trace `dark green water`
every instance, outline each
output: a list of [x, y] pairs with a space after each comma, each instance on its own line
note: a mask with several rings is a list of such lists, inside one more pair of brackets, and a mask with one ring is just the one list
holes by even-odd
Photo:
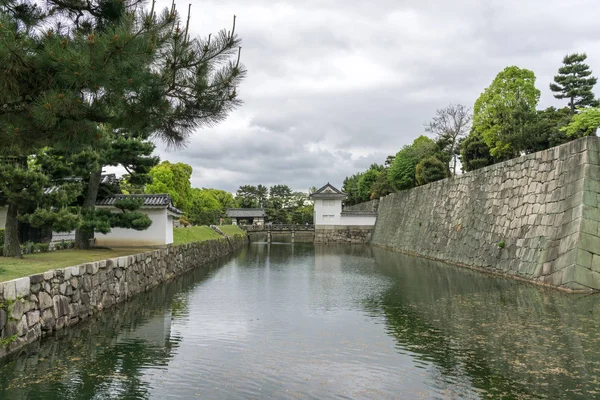
[[235, 256], [170, 282], [57, 337], [47, 339], [29, 349], [31, 354], [0, 363], [0, 399], [349, 399], [600, 399], [600, 296], [569, 295], [377, 249], [360, 246], [314, 246], [310, 244], [252, 244]]

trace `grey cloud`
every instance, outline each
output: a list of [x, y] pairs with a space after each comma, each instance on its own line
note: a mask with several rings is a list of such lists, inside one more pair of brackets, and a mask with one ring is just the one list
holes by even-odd
[[184, 150], [160, 153], [164, 160], [187, 162], [194, 167], [193, 183], [197, 186], [214, 187], [235, 191], [239, 185], [285, 183], [300, 191], [329, 181], [340, 186], [344, 177], [364, 169], [373, 162], [382, 163], [387, 155], [395, 153], [423, 132], [423, 124], [440, 108], [451, 102], [471, 105], [500, 70], [511, 64], [533, 70], [538, 78], [537, 85], [542, 92], [540, 107], [562, 104], [552, 98], [548, 85], [566, 53], [587, 50], [589, 65], [600, 75], [600, 28], [595, 13], [581, 10], [595, 10], [595, 0], [562, 1], [474, 0], [441, 1], [437, 0], [388, 0], [360, 1], [337, 0], [271, 1], [208, 0], [192, 4], [193, 34], [204, 35], [230, 26], [232, 14], [238, 15], [237, 30], [243, 39], [242, 59], [248, 69], [248, 78], [238, 90], [245, 104], [223, 123], [213, 128], [198, 131]]

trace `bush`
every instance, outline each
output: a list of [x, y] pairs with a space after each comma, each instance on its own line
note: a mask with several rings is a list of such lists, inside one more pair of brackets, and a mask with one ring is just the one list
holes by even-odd
[[37, 246], [40, 252], [45, 253], [43, 252], [48, 252], [49, 250], [50, 245], [47, 243], [38, 243]]
[[416, 166], [416, 179], [418, 184], [421, 185], [440, 180], [448, 177], [448, 168], [444, 163], [434, 156], [431, 156], [426, 158], [419, 162]]
[[4, 229], [0, 229], [0, 247], [2, 247], [4, 243], [5, 232]]

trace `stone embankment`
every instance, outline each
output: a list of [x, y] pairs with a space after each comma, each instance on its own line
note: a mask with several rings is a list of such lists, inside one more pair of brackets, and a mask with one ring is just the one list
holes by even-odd
[[600, 214], [598, 205], [600, 194], [600, 137], [587, 137], [561, 146], [521, 157], [448, 179], [389, 195], [381, 199], [378, 208], [378, 217], [371, 243], [378, 246], [524, 279], [569, 290], [600, 290]]
[[370, 242], [373, 230], [373, 226], [330, 226], [326, 227], [321, 227], [315, 230], [314, 243], [323, 243], [325, 244], [330, 243], [349, 244], [368, 243]]
[[231, 253], [246, 244], [247, 238], [240, 236], [236, 236], [229, 239], [220, 239], [175, 246], [122, 257], [54, 270], [11, 281], [0, 283], [0, 357], [7, 355], [40, 338], [75, 324], [136, 295], [186, 272]]

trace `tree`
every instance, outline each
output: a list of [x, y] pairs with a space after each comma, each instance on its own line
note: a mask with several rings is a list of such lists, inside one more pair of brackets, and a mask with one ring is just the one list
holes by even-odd
[[536, 110], [536, 117], [534, 121], [530, 126], [526, 143], [524, 145], [523, 151], [528, 154], [560, 145], [572, 140], [560, 129], [570, 123], [572, 117], [569, 108], [565, 107], [558, 109], [554, 107], [550, 107], [544, 110]]
[[453, 175], [456, 175], [456, 168], [458, 156], [460, 153], [459, 144], [461, 138], [466, 136], [469, 131], [472, 119], [472, 115], [469, 108], [460, 104], [450, 104], [445, 108], [436, 110], [436, 115], [431, 121], [425, 124], [425, 131], [434, 134], [439, 138], [444, 138], [447, 142], [447, 147], [446, 151], [451, 155], [452, 164], [451, 169]]
[[384, 168], [381, 172], [376, 182], [372, 185], [372, 189], [371, 198], [374, 199], [378, 199], [389, 194], [393, 192], [394, 190], [389, 181], [388, 174], [389, 168]]
[[448, 168], [444, 163], [434, 156], [430, 156], [420, 161], [416, 166], [416, 178], [418, 185], [422, 185], [443, 179], [448, 177]]
[[464, 171], [472, 171], [495, 163], [495, 159], [491, 156], [489, 147], [485, 142], [480, 134], [476, 130], [472, 129], [469, 135], [461, 141], [461, 162]]
[[[239, 62], [239, 40], [233, 28], [206, 39], [191, 38], [188, 31], [189, 19], [182, 27], [175, 7], [158, 15], [153, 8], [144, 11], [139, 0], [114, 1], [110, 0], [48, 0], [45, 7], [26, 1], [4, 0], [0, 5], [0, 57], [3, 61], [0, 67], [0, 150], [7, 156], [25, 159], [47, 146], [75, 151], [86, 145], [95, 150], [104, 135], [99, 126], [110, 126], [109, 132], [126, 132], [141, 139], [154, 136], [174, 145], [181, 144], [195, 129], [221, 121], [239, 102], [236, 89], [246, 72]], [[89, 175], [88, 193], [83, 205], [84, 213], [94, 208], [95, 199], [93, 195], [101, 173], [101, 169]], [[18, 241], [17, 220], [12, 218], [5, 228], [10, 242]], [[19, 204], [9, 203], [9, 215], [19, 216]], [[81, 243], [89, 242], [79, 237]]]
[[563, 65], [559, 69], [559, 74], [554, 77], [554, 83], [550, 83], [550, 89], [555, 93], [554, 97], [558, 99], [569, 99], [568, 105], [570, 109], [571, 115], [574, 115], [577, 107], [596, 107], [600, 104], [594, 97], [592, 90], [597, 81], [596, 77], [591, 76], [592, 72], [584, 61], [588, 58], [585, 53], [580, 54], [576, 53], [574, 54], [566, 55], [563, 60]]
[[207, 225], [216, 224], [223, 213], [221, 204], [214, 196], [210, 189], [203, 189], [193, 188], [191, 191], [191, 198], [190, 205], [186, 214], [189, 220], [195, 225]]
[[342, 187], [342, 192], [347, 193], [347, 198], [343, 202], [345, 206], [353, 205], [357, 204], [361, 202], [360, 197], [358, 186], [362, 173], [358, 173], [344, 179]]
[[425, 136], [420, 136], [410, 145], [405, 146], [397, 153], [393, 162], [388, 171], [388, 176], [390, 183], [395, 190], [403, 190], [412, 188], [417, 186], [416, 173], [416, 166], [422, 159], [434, 154], [436, 150], [436, 145], [433, 140]]
[[498, 74], [492, 83], [480, 96], [474, 104], [473, 127], [481, 136], [489, 148], [492, 156], [499, 160], [511, 158], [517, 155], [522, 150], [527, 139], [528, 129], [535, 119], [535, 111], [541, 92], [535, 88], [535, 76], [532, 71], [511, 65]]
[[240, 186], [236, 193], [236, 199], [237, 205], [241, 208], [258, 208], [259, 204], [258, 190], [257, 187], [250, 185], [244, 185]]
[[185, 212], [189, 210], [192, 198], [192, 191], [190, 179], [193, 171], [191, 166], [183, 163], [179, 163], [173, 164], [168, 161], [164, 161], [150, 170], [149, 174], [152, 179], [152, 183], [146, 185], [145, 193], [150, 194], [159, 194], [166, 193], [170, 195], [174, 202], [174, 206]]
[[360, 202], [364, 202], [368, 201], [372, 199], [373, 186], [378, 179], [384, 167], [374, 163], [363, 173], [359, 179], [357, 187], [359, 200]]
[[587, 108], [582, 110], [579, 114], [574, 115], [571, 122], [566, 126], [560, 129], [563, 133], [564, 131], [569, 138], [578, 138], [586, 136], [595, 136], [597, 131], [600, 126], [600, 108]]

